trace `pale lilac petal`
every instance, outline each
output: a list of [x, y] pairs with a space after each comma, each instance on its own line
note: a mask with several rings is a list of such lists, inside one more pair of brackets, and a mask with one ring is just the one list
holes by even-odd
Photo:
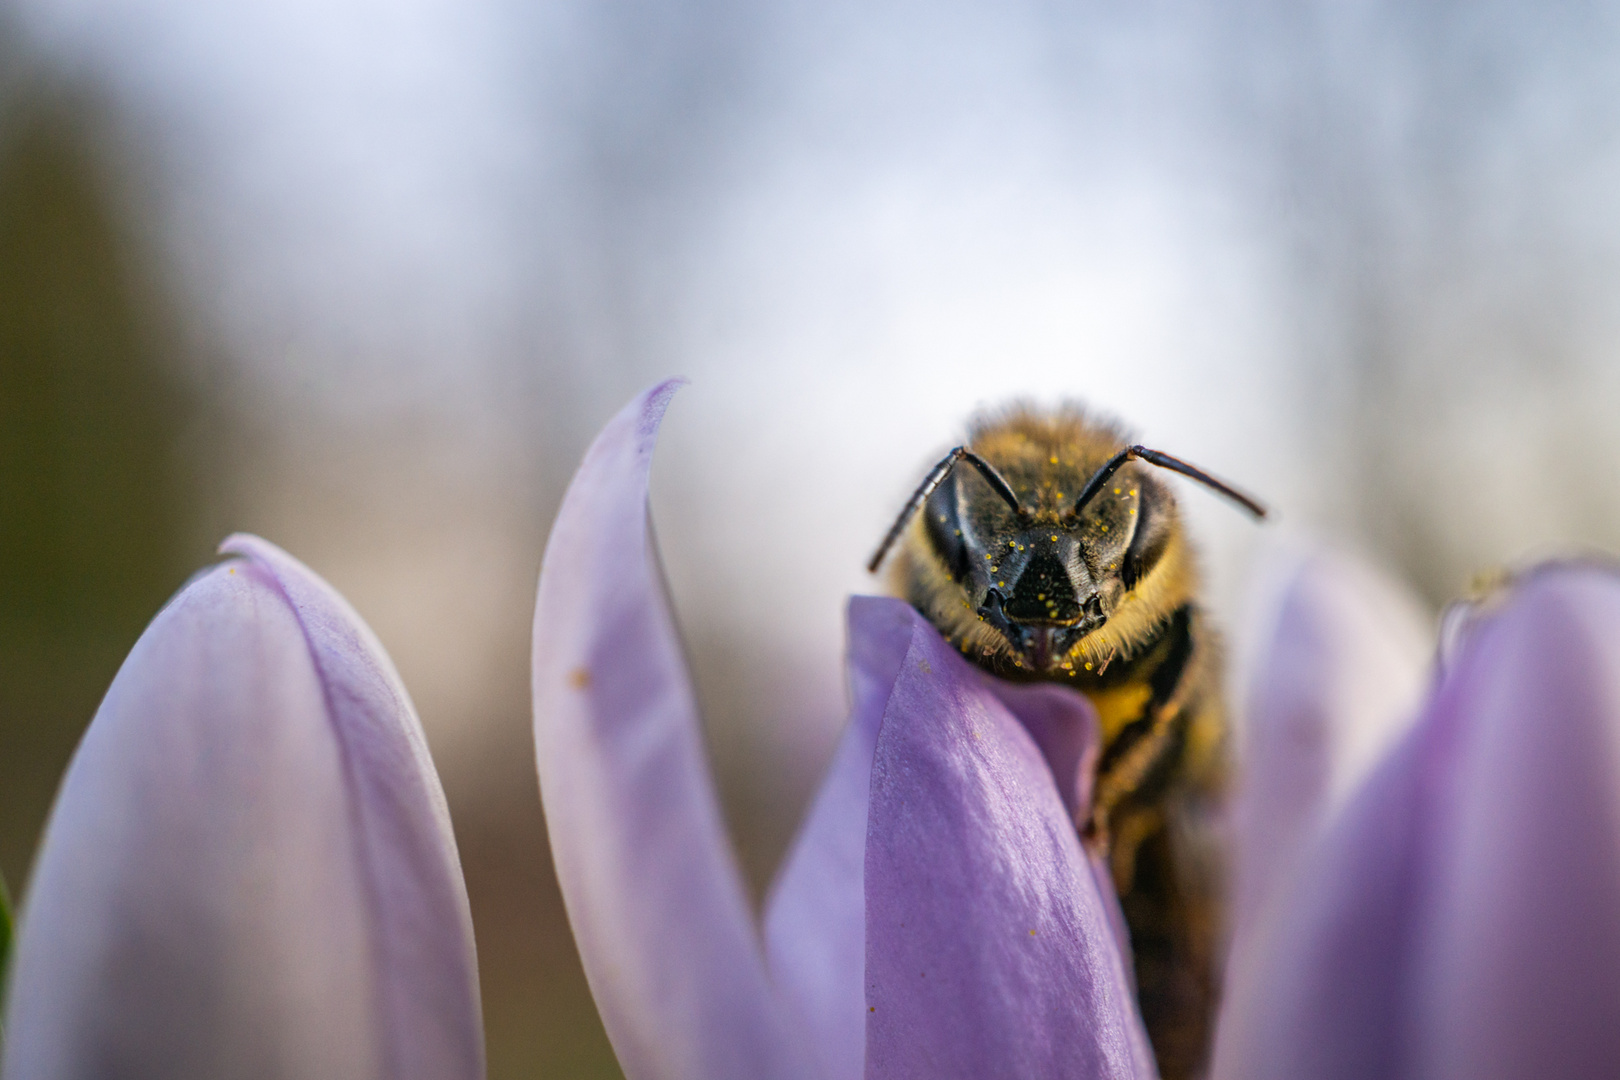
[[866, 941], [864, 880], [870, 776], [878, 729], [913, 632], [912, 610], [904, 601], [856, 596], [849, 603], [849, 672], [853, 712], [829, 768], [766, 902], [765, 931], [771, 974], [782, 994], [803, 1020], [827, 1080], [859, 1080], [863, 1073], [867, 1016], [864, 992]]
[[1046, 761], [1032, 738], [966, 662], [918, 615], [880, 730], [873, 765], [866, 866], [868, 1035], [866, 1075], [874, 1080], [974, 1078], [1151, 1077], [1151, 1058], [1103, 897]]
[[1240, 1080], [1379, 1076], [1407, 1080], [1608, 1076], [1620, 1058], [1620, 747], [1620, 582], [1610, 571], [1565, 567], [1541, 571], [1519, 585], [1499, 612], [1482, 615], [1470, 629], [1422, 718], [1314, 849], [1248, 977], [1231, 982], [1217, 1046], [1216, 1076]]
[[1329, 830], [1301, 858], [1302, 867], [1268, 911], [1264, 932], [1249, 934], [1241, 957], [1234, 957], [1225, 982], [1211, 1075], [1219, 1080], [1367, 1080], [1399, 1080], [1399, 1047], [1407, 1017], [1403, 993], [1412, 913], [1421, 857], [1414, 826], [1431, 810], [1423, 782], [1433, 763], [1437, 733], [1426, 725], [1410, 733], [1355, 794]]
[[[1089, 814], [1092, 788], [1101, 747], [1099, 720], [1088, 699], [1067, 688], [1049, 683], [1017, 684], [998, 680], [987, 680], [987, 686], [1024, 727], [1044, 756], [1066, 810], [1078, 829]], [[1117, 946], [1123, 955], [1130, 956], [1129, 930], [1113, 886], [1111, 871], [1101, 856], [1090, 858], [1090, 868], [1102, 897]]]
[[297, 614], [323, 687], [330, 720], [341, 747], [366, 887], [371, 900], [373, 948], [382, 986], [387, 1076], [442, 1079], [483, 1074], [483, 1034], [472, 918], [446, 801], [418, 717], [394, 666], [374, 634], [343, 597], [301, 563], [276, 546], [254, 536], [239, 533], [225, 540], [220, 552], [241, 555], [269, 573]]
[[[867, 1015], [864, 993], [866, 937], [864, 875], [870, 774], [879, 726], [914, 631], [916, 614], [904, 601], [857, 596], [850, 603], [850, 669], [853, 715], [798, 837], [791, 848], [767, 904], [766, 931], [773, 978], [804, 1016], [829, 1077], [854, 1078], [862, 1075]], [[1072, 819], [1087, 804], [1098, 748], [1095, 716], [1083, 697], [1065, 688], [1043, 685], [1021, 686], [988, 679], [985, 684], [1030, 733], [1054, 777], [1064, 778], [1055, 787]], [[1109, 883], [1106, 894], [1110, 916], [1119, 919]]]
[[533, 658], [536, 748], [541, 790], [557, 872], [580, 954], [607, 1031], [629, 1080], [768, 1080], [815, 1075], [802, 1030], [789, 1023], [767, 977], [762, 952], [710, 779], [690, 683], [655, 561], [647, 520], [647, 477], [658, 424], [679, 382], [669, 381], [648, 391], [611, 420], [585, 457], [553, 526], [538, 589]]
[[[75, 755], [55, 805], [26, 899], [8, 1009], [5, 1075], [13, 1080], [98, 1076], [304, 1078], [481, 1077], [477, 993], [466, 903], [443, 805], [415, 720], [385, 658], [356, 617], [305, 569], [259, 542], [250, 559], [215, 567], [189, 584], [153, 621], [124, 664]], [[421, 941], [395, 941], [403, 925]]]
[[987, 687], [1026, 729], [1047, 762], [1055, 788], [1065, 808], [1078, 825], [1089, 812], [1092, 784], [1101, 747], [1096, 713], [1085, 697], [1065, 687], [1048, 683], [1016, 684], [1000, 680], [986, 680]]
[[1233, 811], [1237, 858], [1232, 916], [1236, 941], [1234, 963], [1240, 963], [1249, 922], [1262, 916], [1267, 900], [1293, 872], [1299, 853], [1337, 805], [1411, 720], [1419, 707], [1432, 652], [1432, 635], [1417, 603], [1396, 585], [1359, 562], [1335, 553], [1285, 554], [1273, 563], [1266, 614], [1242, 650], [1253, 659], [1242, 680], [1248, 700], [1241, 729], [1242, 765]]
[[1432, 876], [1414, 930], [1416, 974], [1409, 991], [1419, 1033], [1412, 1048], [1412, 1075], [1432, 1079], [1506, 1080], [1613, 1076], [1620, 1061], [1620, 576], [1594, 567], [1543, 571], [1519, 587], [1507, 610], [1469, 634], [1440, 707], [1456, 730], [1444, 800], [1426, 865]]

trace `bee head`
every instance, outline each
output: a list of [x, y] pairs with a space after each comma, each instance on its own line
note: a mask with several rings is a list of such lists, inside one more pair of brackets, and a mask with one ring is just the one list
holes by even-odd
[[1120, 475], [1120, 483], [1074, 516], [1020, 514], [988, 490], [979, 477], [962, 472], [932, 493], [925, 507], [927, 539], [946, 566], [965, 603], [1006, 640], [1020, 667], [1037, 674], [1050, 674], [1088, 636], [1103, 627], [1137, 581], [1150, 572], [1164, 551], [1175, 523], [1175, 506], [1168, 489], [1146, 477]]
[[[1050, 678], [1069, 668], [1077, 646], [1107, 623], [1134, 588], [1161, 562], [1178, 528], [1174, 500], [1167, 489], [1130, 462], [1135, 459], [1185, 474], [1233, 499], [1260, 517], [1266, 512], [1256, 501], [1182, 461], [1134, 444], [1119, 450], [1089, 474], [1025, 464], [1010, 471], [1018, 489], [992, 464], [967, 447], [957, 447], [933, 469], [901, 513], [869, 565], [874, 572], [917, 512], [923, 511], [923, 537], [949, 580], [938, 587], [956, 597], [945, 606], [975, 615], [1007, 644], [990, 650], [1022, 671]], [[1071, 483], [1089, 475], [1076, 495]], [[1045, 466], [1060, 465], [1055, 455]], [[972, 470], [954, 468], [965, 461]]]

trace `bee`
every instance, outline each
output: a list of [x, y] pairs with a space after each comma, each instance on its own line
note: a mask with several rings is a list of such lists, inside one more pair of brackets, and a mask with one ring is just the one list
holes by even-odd
[[954, 449], [932, 469], [902, 511], [867, 567], [875, 573], [893, 548], [890, 584], [973, 662], [1002, 679], [1059, 682], [1090, 698], [1100, 722], [1102, 744], [1091, 805], [1075, 823], [1086, 848], [1108, 864], [1129, 927], [1139, 1004], [1164, 1080], [1187, 1080], [1200, 1074], [1208, 1053], [1217, 989], [1220, 869], [1210, 829], [1226, 775], [1218, 639], [1198, 605], [1198, 569], [1172, 493], [1143, 463], [1184, 475], [1228, 497], [1260, 519], [1267, 511], [1256, 500], [1184, 461], [1131, 442], [1122, 428], [1071, 404], [1052, 410], [1018, 405], [973, 420], [968, 444]]

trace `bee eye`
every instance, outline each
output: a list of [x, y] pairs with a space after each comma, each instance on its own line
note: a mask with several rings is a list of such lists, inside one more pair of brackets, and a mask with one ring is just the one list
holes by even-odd
[[1156, 566], [1167, 548], [1173, 531], [1168, 493], [1157, 483], [1142, 483], [1140, 493], [1134, 534], [1119, 564], [1121, 581], [1127, 589], [1132, 588]]
[[934, 549], [945, 564], [952, 578], [960, 582], [967, 575], [970, 560], [967, 541], [963, 534], [956, 506], [956, 491], [954, 483], [944, 483], [936, 490], [927, 503], [925, 514], [927, 533]]

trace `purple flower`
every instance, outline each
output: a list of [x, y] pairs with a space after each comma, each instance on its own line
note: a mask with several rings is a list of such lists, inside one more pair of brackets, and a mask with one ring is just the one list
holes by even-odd
[[629, 1080], [726, 1080], [1152, 1076], [1151, 1058], [1131, 994], [1111, 885], [1078, 843], [1072, 815], [1085, 801], [1097, 726], [1084, 700], [1062, 688], [1003, 686], [969, 666], [907, 604], [858, 598], [850, 606], [851, 723], [757, 926], [749, 909], [708, 775], [689, 681], [646, 528], [647, 473], [658, 424], [677, 382], [654, 387], [612, 420], [587, 455], [558, 515], [541, 574], [534, 638], [535, 731], [541, 786], [557, 870], [589, 982]]
[[482, 1038], [470, 915], [445, 803], [414, 711], [383, 649], [348, 605], [311, 571], [263, 540], [236, 535], [221, 549], [237, 557], [194, 578], [154, 619], [119, 672], [74, 756], [53, 810], [22, 913], [5, 1023], [4, 1074], [12, 1080], [94, 1077], [247, 1077], [475, 1080], [483, 1075]]
[[[1256, 677], [1255, 736], [1264, 744], [1247, 777], [1249, 903], [1229, 971], [1213, 1075], [1234, 1080], [1365, 1078], [1506, 1080], [1613, 1076], [1620, 1061], [1620, 578], [1610, 566], [1570, 563], [1534, 570], [1464, 623], [1412, 726], [1337, 806], [1315, 760], [1357, 691], [1365, 704], [1411, 673], [1378, 636], [1389, 623], [1365, 577], [1322, 563], [1297, 578], [1276, 638]], [[1259, 825], [1265, 819], [1287, 837], [1281, 862], [1265, 857]]]
[[[629, 1080], [1149, 1077], [1154, 1071], [1132, 997], [1118, 911], [1105, 873], [1088, 861], [1073, 833], [1097, 749], [1096, 720], [1082, 699], [1062, 688], [1007, 686], [972, 669], [907, 605], [860, 597], [849, 606], [852, 719], [756, 927], [733, 863], [703, 756], [695, 706], [647, 530], [645, 484], [657, 426], [677, 383], [651, 389], [611, 422], [588, 454], [560, 513], [541, 574], [534, 640], [535, 730], [541, 785], [560, 880], [591, 987]], [[1555, 565], [1530, 574], [1454, 633], [1443, 674], [1429, 675], [1429, 635], [1410, 600], [1344, 559], [1312, 557], [1290, 564], [1248, 682], [1249, 713], [1235, 817], [1234, 942], [1212, 1073], [1219, 1080], [1600, 1077], [1620, 1062], [1620, 576], [1598, 565]]]

